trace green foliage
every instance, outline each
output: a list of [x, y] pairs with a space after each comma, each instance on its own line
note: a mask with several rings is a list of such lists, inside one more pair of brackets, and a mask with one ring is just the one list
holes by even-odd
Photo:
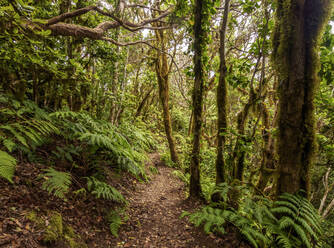
[[152, 166], [149, 166], [149, 169], [152, 174], [158, 174], [159, 172], [159, 171], [156, 167]]
[[180, 170], [175, 170], [171, 173], [185, 183], [187, 185], [189, 185], [190, 176], [189, 173], [185, 173]]
[[16, 159], [10, 155], [6, 152], [0, 150], [0, 176], [6, 179], [12, 183], [13, 183], [12, 178], [14, 174], [15, 170], [16, 163]]
[[334, 224], [330, 218], [326, 218], [328, 219], [323, 220], [322, 225], [323, 234], [322, 235], [320, 238], [319, 246], [322, 248], [332, 248], [334, 245]]
[[23, 152], [27, 154], [32, 154], [36, 147], [42, 145], [51, 135], [59, 133], [58, 129], [48, 117], [48, 114], [34, 103], [30, 101], [19, 102], [12, 98], [6, 95], [0, 94], [0, 149], [5, 151], [1, 151], [0, 156], [0, 175], [10, 181], [15, 171], [16, 160], [8, 153], [13, 153], [17, 151]]
[[128, 216], [125, 212], [123, 208], [121, 209], [112, 210], [108, 213], [106, 218], [109, 223], [110, 232], [111, 232], [113, 236], [118, 237], [118, 233], [121, 226], [123, 224], [127, 221], [129, 217]]
[[0, 110], [1, 114], [0, 123], [0, 141], [2, 141], [2, 146], [10, 152], [13, 152], [18, 149], [26, 151], [42, 144], [45, 139], [53, 134], [58, 134], [59, 130], [48, 117], [47, 113], [38, 107], [37, 105], [30, 101], [24, 101], [21, 103], [9, 97], [0, 94], [0, 102], [3, 106]]
[[154, 146], [153, 139], [148, 133], [138, 128], [123, 125], [119, 127], [115, 127], [108, 122], [101, 120], [97, 120], [93, 118], [88, 114], [84, 112], [60, 111], [51, 114], [51, 117], [56, 119], [59, 125], [63, 127], [62, 133], [63, 137], [72, 141], [88, 144], [92, 157], [99, 155], [106, 161], [110, 161], [112, 166], [116, 165], [119, 169], [127, 171], [136, 176], [144, 176], [143, 163], [147, 158], [144, 152], [150, 149], [150, 147]]
[[71, 144], [64, 147], [57, 146], [56, 149], [56, 151], [52, 151], [53, 154], [59, 159], [63, 161], [68, 160], [69, 162], [73, 162], [73, 155], [78, 156], [80, 156], [81, 149], [80, 145], [79, 147], [77, 147], [72, 144]]
[[223, 214], [225, 212], [222, 210], [217, 208], [213, 208], [209, 206], [205, 206], [200, 210], [202, 211], [196, 212], [192, 214], [186, 211], [182, 213], [181, 218], [186, 217], [184, 216], [189, 216], [189, 221], [195, 225], [197, 227], [201, 225], [203, 225], [205, 233], [216, 232], [218, 232], [222, 234], [226, 233], [225, 232], [223, 225], [225, 224], [226, 220]]
[[161, 155], [161, 162], [162, 160], [164, 164], [169, 167], [174, 168], [176, 167], [176, 164], [172, 161], [169, 151], [166, 151], [165, 153]]
[[109, 225], [110, 231], [115, 237], [118, 237], [118, 232], [121, 225], [123, 224], [121, 216], [116, 212], [114, 212], [110, 217], [109, 219], [110, 223]]
[[46, 172], [41, 175], [45, 180], [45, 181], [42, 186], [42, 189], [46, 190], [50, 194], [52, 194], [56, 196], [65, 200], [65, 194], [69, 192], [69, 187], [71, 184], [71, 177], [70, 173], [58, 171], [51, 167], [50, 168], [43, 170]]
[[[206, 206], [199, 211], [194, 213], [184, 213], [183, 216], [189, 215], [189, 221], [193, 223], [197, 226], [203, 225], [205, 232], [215, 232], [224, 234], [224, 226], [228, 223], [234, 225], [248, 242], [254, 247], [299, 247], [303, 246], [308, 247], [313, 247], [313, 245], [318, 243], [322, 231], [320, 225], [320, 218], [317, 212], [307, 199], [298, 194], [292, 195], [287, 193], [280, 196], [279, 200], [272, 202], [265, 198], [260, 197], [252, 198], [248, 197], [244, 199], [240, 205], [238, 210], [234, 209], [222, 209], [210, 206]], [[227, 197], [226, 186], [220, 192], [225, 200]]]
[[116, 189], [110, 185], [97, 179], [94, 177], [87, 177], [87, 185], [88, 191], [89, 191], [98, 198], [101, 198], [114, 201], [120, 203], [127, 203], [122, 194]]
[[321, 227], [321, 221], [320, 217], [317, 212], [309, 201], [305, 198], [300, 195], [293, 195], [285, 193], [279, 197], [279, 199], [275, 202], [271, 212], [277, 216], [278, 216], [278, 220], [275, 225], [269, 226], [271, 229], [271, 231], [276, 238], [277, 243], [285, 247], [299, 247], [303, 245], [307, 247], [312, 247], [313, 242], [317, 243], [322, 232]]

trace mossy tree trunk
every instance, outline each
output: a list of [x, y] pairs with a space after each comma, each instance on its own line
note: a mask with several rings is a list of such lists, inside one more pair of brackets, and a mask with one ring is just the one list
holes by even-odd
[[277, 2], [276, 25], [276, 30], [273, 39], [273, 44], [274, 50], [273, 55], [280, 77], [279, 96], [280, 94], [278, 125], [279, 129], [278, 146], [279, 163], [278, 194], [285, 192], [294, 193], [301, 189], [310, 192], [310, 171], [315, 149], [314, 118], [314, 96], [318, 81], [317, 75], [318, 71], [318, 47], [319, 41], [324, 25], [329, 17], [332, 3], [331, 0], [280, 0]]
[[262, 131], [263, 143], [262, 154], [261, 165], [259, 173], [259, 179], [257, 185], [258, 189], [262, 191], [264, 191], [264, 190], [273, 174], [275, 173], [275, 160], [274, 153], [275, 155], [274, 144], [274, 140], [270, 132], [269, 112], [265, 104], [266, 103], [260, 103], [261, 110], [262, 120], [264, 127]]
[[218, 120], [217, 127], [218, 131], [217, 140], [217, 146], [216, 169], [216, 184], [218, 184], [225, 181], [225, 167], [224, 154], [225, 136], [227, 129], [227, 88], [226, 75], [227, 71], [225, 55], [225, 39], [228, 20], [228, 16], [230, 4], [230, 0], [225, 0], [224, 12], [223, 17], [221, 22], [220, 33], [220, 42], [219, 55], [220, 59], [219, 76], [219, 81], [217, 89], [217, 98]]
[[179, 164], [179, 160], [177, 155], [175, 142], [172, 133], [172, 127], [170, 114], [169, 109], [169, 74], [172, 64], [168, 64], [167, 54], [166, 43], [163, 30], [158, 30], [154, 33], [156, 33], [156, 37], [160, 50], [157, 50], [157, 60], [155, 65], [158, 84], [159, 86], [159, 98], [162, 106], [163, 114], [164, 127], [168, 142], [170, 151], [171, 159], [175, 164]]
[[151, 87], [149, 90], [144, 96], [142, 100], [138, 106], [138, 107], [135, 114], [135, 118], [139, 117], [140, 116], [143, 109], [145, 105], [148, 101], [149, 98], [151, 94], [154, 89], [154, 87]]
[[203, 14], [204, 8], [202, 0], [195, 0], [194, 19], [195, 19], [194, 26], [194, 76], [195, 76], [192, 96], [193, 106], [193, 124], [192, 133], [193, 137], [192, 144], [193, 145], [191, 154], [190, 169], [191, 174], [190, 181], [190, 185], [189, 198], [202, 198], [202, 192], [200, 182], [200, 143], [202, 123], [203, 101], [204, 76], [203, 69], [203, 63], [202, 59], [203, 53], [204, 34], [202, 24], [203, 26]]

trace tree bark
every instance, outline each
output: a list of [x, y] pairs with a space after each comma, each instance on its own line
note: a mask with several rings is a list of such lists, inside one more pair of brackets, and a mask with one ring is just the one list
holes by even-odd
[[228, 16], [229, 10], [230, 0], [225, 0], [224, 13], [221, 23], [220, 32], [220, 47], [219, 51], [220, 61], [219, 73], [220, 73], [219, 77], [219, 81], [217, 89], [217, 99], [218, 119], [218, 123], [217, 147], [216, 170], [216, 184], [218, 184], [225, 181], [225, 165], [224, 156], [225, 134], [227, 130], [227, 88], [226, 75], [227, 71], [225, 55], [225, 39], [228, 20]]
[[314, 97], [316, 88], [318, 84], [318, 53], [319, 37], [321, 36], [323, 28], [331, 12], [332, 1], [328, 0], [279, 0], [277, 7], [277, 20], [276, 29], [273, 39], [273, 55], [277, 69], [280, 75], [280, 87], [279, 91], [280, 97], [278, 122], [279, 130], [278, 145], [279, 167], [278, 194], [286, 192], [291, 193], [295, 193], [301, 189], [310, 192], [310, 171], [312, 164], [315, 149], [314, 120]]
[[329, 183], [329, 177], [331, 170], [330, 166], [323, 178], [323, 183], [325, 190], [323, 197], [322, 197], [318, 211], [320, 215], [322, 215], [323, 209], [325, 205], [328, 195], [330, 192], [334, 187], [334, 181], [330, 186]]
[[172, 133], [172, 127], [169, 109], [169, 74], [171, 67], [168, 63], [166, 52], [164, 32], [163, 30], [158, 30], [154, 33], [156, 33], [156, 38], [161, 50], [157, 50], [157, 60], [155, 66], [158, 84], [159, 86], [159, 96], [162, 107], [163, 113], [164, 126], [169, 146], [170, 151], [171, 159], [175, 164], [179, 165], [179, 159], [176, 151], [176, 147], [174, 139]]
[[203, 93], [204, 84], [203, 65], [202, 59], [203, 53], [204, 34], [203, 27], [203, 20], [204, 10], [203, 5], [204, 3], [200, 0], [195, 1], [194, 17], [195, 21], [194, 26], [194, 73], [195, 77], [192, 97], [193, 103], [193, 141], [192, 139], [193, 146], [191, 154], [190, 169], [190, 185], [189, 198], [202, 198], [202, 191], [200, 183], [200, 144], [202, 123]]
[[145, 95], [139, 105], [137, 109], [135, 114], [135, 118], [136, 118], [141, 115], [142, 110], [145, 104], [149, 98], [151, 93], [154, 89], [154, 87], [150, 88], [148, 92]]

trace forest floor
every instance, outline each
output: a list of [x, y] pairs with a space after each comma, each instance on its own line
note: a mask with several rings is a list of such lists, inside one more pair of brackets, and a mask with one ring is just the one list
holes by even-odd
[[[203, 232], [201, 228], [196, 228], [184, 218], [180, 219], [180, 216], [184, 210], [193, 211], [201, 206], [199, 204], [186, 200], [186, 187], [177, 177], [172, 174], [173, 169], [165, 166], [161, 161], [159, 154], [150, 154], [150, 160], [146, 167], [151, 179], [148, 183], [142, 183], [130, 177], [124, 176], [118, 176], [112, 173], [107, 175], [108, 181], [121, 191], [129, 203], [125, 210], [128, 220], [120, 227], [118, 239], [111, 235], [109, 228], [109, 222], [105, 217], [108, 211], [116, 207], [112, 202], [94, 198], [95, 197], [89, 194], [82, 198], [70, 193], [65, 201], [49, 194], [40, 188], [42, 181], [38, 176], [48, 165], [23, 163], [17, 165], [13, 184], [0, 179], [0, 248], [43, 248], [47, 247], [58, 248], [96, 248], [134, 247], [149, 248], [159, 248], [232, 247], [249, 247], [240, 238], [233, 229], [226, 228], [227, 234], [222, 237], [218, 237], [212, 234], [208, 235]], [[51, 230], [57, 216], [59, 217], [56, 226], [55, 235], [55, 241], [45, 243], [45, 233]], [[157, 168], [157, 173], [150, 173], [149, 166]], [[84, 182], [78, 182], [72, 187], [82, 187]]]
[[180, 219], [180, 216], [184, 210], [194, 211], [195, 209], [200, 207], [200, 203], [191, 202], [186, 199], [184, 183], [172, 174], [173, 169], [165, 166], [160, 160], [159, 154], [150, 154], [151, 164], [157, 168], [158, 172], [148, 184], [141, 184], [136, 187], [136, 190], [129, 199], [130, 203], [128, 214], [129, 214], [129, 221], [121, 228], [119, 238], [114, 242], [115, 247], [135, 247], [152, 248], [156, 247], [181, 248], [191, 247], [194, 248], [205, 247], [209, 248], [220, 247], [249, 247], [243, 243], [239, 241], [235, 233], [231, 233], [223, 238], [205, 234], [201, 228], [197, 228], [192, 225], [184, 218]]

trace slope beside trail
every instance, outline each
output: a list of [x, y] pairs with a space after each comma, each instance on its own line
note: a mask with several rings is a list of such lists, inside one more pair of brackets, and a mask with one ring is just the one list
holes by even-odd
[[114, 243], [114, 247], [171, 247], [175, 248], [188, 247], [196, 248], [197, 247], [241, 247], [235, 237], [229, 241], [220, 239], [216, 237], [204, 234], [200, 228], [196, 228], [184, 219], [179, 218], [183, 210], [194, 210], [198, 205], [191, 203], [185, 199], [185, 189], [183, 183], [172, 174], [173, 169], [161, 165], [160, 159], [158, 154], [152, 154], [151, 159], [152, 163], [159, 171], [148, 184], [140, 184], [136, 187], [136, 191], [132, 195], [128, 197], [130, 203], [128, 212], [129, 220], [121, 227], [118, 239]]

